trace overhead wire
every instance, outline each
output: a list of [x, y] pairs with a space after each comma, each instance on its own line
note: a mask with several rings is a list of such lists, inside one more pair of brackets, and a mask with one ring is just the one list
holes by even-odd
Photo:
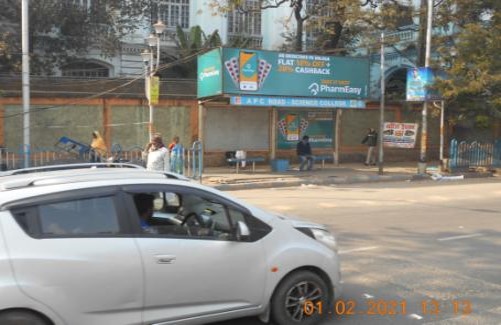
[[[113, 92], [117, 90], [127, 86], [139, 80], [143, 79], [147, 76], [145, 71], [141, 76], [131, 79], [123, 84], [101, 92], [73, 101], [63, 104], [40, 107], [30, 108], [28, 112], [21, 112], [15, 113], [8, 115], [3, 116], [4, 119], [11, 118], [19, 116], [23, 116], [25, 114], [38, 113], [57, 108], [60, 108], [75, 105], [82, 103], [90, 99], [98, 98], [102, 96]], [[174, 61], [164, 64], [160, 65], [154, 72], [159, 72], [181, 63], [186, 63], [191, 60], [195, 57], [204, 52], [214, 49], [210, 48], [208, 49], [203, 49]], [[125, 77], [122, 79], [130, 79]]]

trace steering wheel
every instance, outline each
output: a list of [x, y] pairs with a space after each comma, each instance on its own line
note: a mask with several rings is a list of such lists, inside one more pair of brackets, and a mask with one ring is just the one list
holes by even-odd
[[190, 219], [195, 218], [196, 226], [203, 227], [204, 224], [202, 219], [197, 213], [193, 212], [189, 213], [184, 217], [184, 219], [181, 224], [183, 226], [187, 224]]

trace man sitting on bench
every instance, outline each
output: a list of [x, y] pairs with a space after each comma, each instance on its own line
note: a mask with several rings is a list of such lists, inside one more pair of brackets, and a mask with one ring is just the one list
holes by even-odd
[[311, 149], [311, 147], [309, 143], [309, 138], [306, 134], [304, 137], [303, 135], [302, 141], [298, 142], [297, 147], [297, 154], [300, 159], [300, 162], [299, 171], [304, 171], [304, 168], [307, 163], [307, 170], [310, 171], [313, 169], [314, 162], [315, 158], [312, 154]]

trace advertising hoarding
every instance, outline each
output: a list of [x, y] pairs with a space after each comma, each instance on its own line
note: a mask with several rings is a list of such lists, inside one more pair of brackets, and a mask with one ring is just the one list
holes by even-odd
[[218, 48], [197, 57], [197, 97], [200, 98], [218, 95], [222, 95], [222, 68], [221, 64], [222, 60], [221, 55], [221, 49]]
[[[221, 58], [217, 67], [208, 63], [209, 59], [217, 60], [217, 54], [209, 55], [212, 51], [199, 57], [199, 66], [198, 70], [199, 84], [198, 98], [204, 97], [216, 94], [277, 96], [320, 98], [332, 98], [362, 100], [368, 97], [369, 91], [369, 58], [340, 57], [299, 53], [293, 53], [227, 48], [221, 48], [219, 53]], [[213, 77], [212, 81], [216, 82], [216, 74], [222, 75], [222, 90], [207, 85], [207, 75]]]
[[308, 135], [312, 150], [316, 148], [332, 148], [333, 144], [333, 131], [334, 119], [332, 111], [307, 111], [286, 110], [278, 112], [277, 131], [277, 145], [278, 149], [295, 149], [298, 142], [304, 135]]
[[407, 73], [406, 92], [406, 101], [420, 101], [437, 100], [441, 99], [441, 98], [437, 91], [431, 88], [434, 83], [437, 72], [429, 68], [422, 67], [420, 68], [416, 68], [408, 69]]

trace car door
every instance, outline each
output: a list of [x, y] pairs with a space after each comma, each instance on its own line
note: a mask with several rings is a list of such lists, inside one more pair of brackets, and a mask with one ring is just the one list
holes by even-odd
[[[163, 194], [163, 201], [168, 207], [164, 208], [164, 214], [175, 213], [177, 222], [173, 222], [167, 226], [153, 226], [159, 231], [147, 231], [140, 228], [138, 222], [138, 216], [132, 216], [138, 226], [137, 242], [142, 255], [145, 272], [145, 301], [144, 320], [148, 323], [172, 321], [195, 317], [204, 317], [215, 313], [247, 311], [259, 308], [263, 303], [266, 267], [265, 256], [260, 241], [237, 241], [233, 235], [234, 224], [239, 218], [243, 220], [245, 211], [225, 200], [207, 192], [179, 186], [145, 187], [128, 188], [128, 195], [136, 198], [139, 192], [157, 193], [156, 209], [155, 213], [160, 213], [158, 200]], [[210, 218], [213, 222], [210, 227], [203, 228], [190, 218], [184, 226], [178, 222], [192, 213], [197, 213], [200, 218]]]
[[[116, 198], [114, 191], [93, 189], [91, 193], [83, 191], [76, 193], [61, 193], [32, 202], [26, 202], [12, 208], [12, 218], [1, 218], [3, 233], [8, 244], [8, 252], [19, 288], [32, 300], [45, 305], [60, 315], [67, 324], [140, 324], [143, 299], [142, 267], [139, 252], [132, 236], [123, 232], [128, 226], [128, 218], [122, 218], [125, 213]], [[27, 298], [26, 306], [32, 305]]]

